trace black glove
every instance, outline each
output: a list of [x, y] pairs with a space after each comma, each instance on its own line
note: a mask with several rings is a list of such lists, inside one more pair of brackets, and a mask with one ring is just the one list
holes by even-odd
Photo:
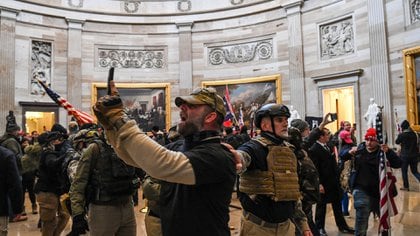
[[80, 214], [73, 217], [72, 229], [70, 233], [66, 236], [79, 236], [80, 234], [84, 234], [88, 233], [85, 231], [89, 231], [88, 223], [85, 217], [84, 218], [84, 214]]

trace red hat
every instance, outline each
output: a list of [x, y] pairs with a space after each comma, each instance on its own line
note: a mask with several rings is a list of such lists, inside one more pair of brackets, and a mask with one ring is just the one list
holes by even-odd
[[366, 141], [367, 140], [372, 140], [377, 141], [377, 136], [376, 129], [374, 128], [369, 128], [366, 133], [364, 137]]
[[351, 134], [350, 132], [346, 130], [342, 130], [339, 134], [339, 136], [344, 142], [348, 144], [352, 144], [353, 142], [351, 138]]

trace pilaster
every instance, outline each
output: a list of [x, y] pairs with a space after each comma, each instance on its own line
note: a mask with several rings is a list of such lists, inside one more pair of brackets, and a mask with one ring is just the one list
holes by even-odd
[[388, 137], [394, 137], [391, 123], [393, 114], [393, 110], [391, 106], [390, 95], [389, 59], [388, 57], [389, 53], [386, 32], [385, 11], [384, 0], [368, 0], [367, 2], [369, 35], [370, 51], [372, 91], [373, 97], [378, 105], [383, 106], [383, 118], [385, 126], [384, 129], [388, 135]]
[[179, 79], [180, 83], [179, 86], [181, 90], [181, 94], [191, 92], [187, 91], [193, 87], [192, 74], [192, 37], [191, 33], [193, 22], [186, 22], [184, 23], [176, 23], [179, 31]]
[[0, 105], [0, 132], [5, 131], [6, 125], [6, 121], [5, 117], [8, 115], [8, 111], [11, 110], [15, 111], [16, 118], [20, 117], [17, 115], [15, 97], [15, 41], [16, 19], [19, 12], [15, 10], [6, 8], [0, 8], [0, 41], [2, 45], [0, 48], [0, 96], [1, 100]]
[[67, 98], [74, 107], [81, 110], [82, 104], [82, 93], [81, 95], [82, 87], [82, 33], [82, 29], [84, 21], [72, 19], [67, 19], [68, 27], [68, 50], [67, 73]]
[[289, 55], [289, 70], [290, 92], [290, 100], [291, 104], [295, 107], [298, 112], [304, 116], [306, 115], [306, 97], [304, 92], [302, 95], [301, 91], [305, 91], [305, 83], [303, 63], [303, 50], [302, 31], [301, 8], [303, 1], [286, 1], [283, 5], [286, 11], [287, 18], [288, 24], [288, 31], [289, 39], [288, 43]]

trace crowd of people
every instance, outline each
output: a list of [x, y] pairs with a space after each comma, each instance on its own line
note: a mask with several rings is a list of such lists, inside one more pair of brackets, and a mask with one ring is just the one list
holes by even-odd
[[[307, 122], [300, 119], [289, 120], [291, 113], [287, 106], [280, 104], [266, 104], [256, 110], [254, 122], [259, 134], [251, 137], [245, 127], [222, 127], [226, 113], [223, 99], [211, 88], [200, 88], [187, 95], [175, 98], [175, 104], [180, 110], [180, 122], [166, 133], [155, 127], [147, 134], [126, 114], [117, 90], [111, 82], [111, 94], [100, 98], [93, 108], [99, 124], [86, 124], [80, 127], [73, 123], [67, 129], [56, 123], [50, 131], [26, 136], [19, 135], [20, 127], [8, 116], [6, 131], [1, 138], [0, 157], [0, 228], [2, 235], [7, 235], [8, 222], [25, 221], [24, 193], [28, 191], [32, 213], [40, 215], [39, 225], [43, 235], [61, 235], [71, 217], [72, 226], [69, 235], [80, 235], [88, 232], [92, 235], [136, 235], [137, 225], [133, 207], [138, 200], [137, 192], [140, 187], [147, 202], [145, 225], [147, 235], [230, 235], [229, 220], [229, 206], [232, 196], [232, 190], [236, 190], [242, 209], [240, 235], [327, 235], [325, 228], [326, 205], [331, 204], [338, 230], [345, 234], [367, 235], [369, 217], [372, 212], [379, 216], [379, 155], [384, 152], [392, 168], [402, 168], [403, 190], [409, 191], [407, 172], [409, 166], [415, 177], [420, 181], [420, 175], [417, 170], [419, 136], [410, 127], [407, 121], [402, 122], [403, 131], [398, 137], [395, 143], [401, 145], [401, 152], [396, 152], [385, 143], [379, 143], [377, 129], [369, 127], [359, 145], [354, 135], [355, 127], [343, 120], [340, 130], [334, 135], [325, 127], [332, 121], [330, 113], [326, 114], [319, 126], [311, 130]], [[345, 216], [349, 215], [348, 194], [353, 196], [356, 215], [354, 228], [348, 225]]]

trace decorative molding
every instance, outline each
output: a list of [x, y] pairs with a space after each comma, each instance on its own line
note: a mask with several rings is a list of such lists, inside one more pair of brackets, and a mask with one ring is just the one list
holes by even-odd
[[239, 5], [243, 3], [245, 1], [243, 0], [230, 0], [231, 4], [234, 5]]
[[243, 63], [258, 60], [266, 60], [272, 58], [273, 54], [273, 38], [251, 42], [232, 45], [222, 46], [208, 47], [208, 60], [211, 65], [219, 65], [224, 63], [228, 64], [237, 63]]
[[187, 12], [191, 10], [192, 6], [192, 4], [190, 0], [179, 0], [177, 4], [178, 10], [182, 12]]
[[410, 14], [411, 22], [412, 24], [420, 21], [420, 0], [410, 0]]
[[332, 74], [327, 74], [316, 76], [311, 77], [315, 83], [328, 80], [334, 80], [338, 78], [345, 77], [350, 77], [355, 76], [359, 77], [363, 73], [363, 69], [357, 69], [355, 70], [346, 71], [331, 73]]
[[132, 49], [121, 49], [121, 47], [116, 48], [104, 47], [98, 47], [97, 51], [98, 65], [99, 67], [104, 68], [115, 67], [119, 68], [150, 69], [164, 69], [166, 66], [166, 52], [165, 48], [156, 48], [152, 49], [148, 48]]
[[138, 12], [139, 8], [139, 6], [141, 3], [140, 1], [136, 2], [138, 1], [125, 1], [124, 4], [124, 10], [128, 13], [133, 13]]
[[45, 92], [41, 85], [37, 82], [37, 78], [42, 81], [49, 86], [51, 84], [52, 52], [52, 42], [41, 41], [39, 40], [32, 40], [31, 43], [31, 87], [30, 94], [35, 95], [44, 95]]
[[320, 38], [320, 56], [322, 60], [326, 60], [346, 55], [354, 54], [355, 50], [354, 45], [354, 39], [355, 39], [353, 26], [353, 22], [352, 17], [348, 17], [343, 19], [322, 25], [319, 26]]
[[[68, 0], [68, 5], [71, 7], [78, 8], [82, 8], [83, 6], [83, 0]], [[78, 1], [78, 3], [76, 4], [73, 3], [73, 1]]]

